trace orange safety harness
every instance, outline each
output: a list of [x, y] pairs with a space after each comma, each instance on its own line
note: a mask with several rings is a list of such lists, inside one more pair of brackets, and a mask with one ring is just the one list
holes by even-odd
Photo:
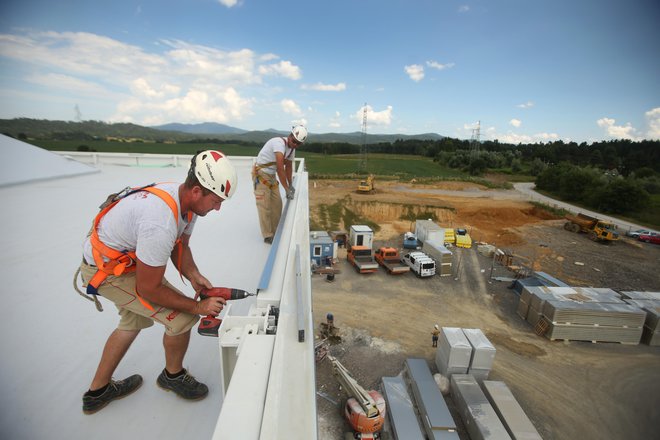
[[[277, 162], [270, 162], [263, 164], [255, 164], [253, 168], [252, 174], [254, 179], [254, 184], [255, 188], [258, 183], [262, 183], [270, 189], [274, 189], [278, 187], [279, 184], [276, 179], [276, 174], [269, 174], [261, 172], [262, 169], [272, 167], [270, 166], [276, 165]], [[293, 149], [292, 148], [287, 156], [286, 154], [285, 160], [289, 159], [293, 153]], [[288, 143], [287, 138], [282, 137], [281, 139], [284, 141], [285, 147], [288, 147]]]
[[[90, 239], [94, 261], [98, 270], [88, 283], [86, 290], [87, 294], [98, 295], [98, 287], [111, 275], [118, 276], [135, 271], [137, 258], [135, 251], [119, 251], [104, 244], [99, 238], [97, 229], [100, 221], [119, 201], [127, 196], [140, 191], [146, 191], [157, 196], [165, 202], [172, 211], [177, 225], [179, 221], [179, 215], [177, 203], [169, 193], [161, 189], [154, 187], [155, 183], [144, 187], [134, 188], [119, 197], [103, 208], [95, 218], [91, 232]], [[180, 237], [175, 243], [178, 248], [178, 268], [182, 281], [181, 262], [183, 247]], [[155, 310], [152, 306], [142, 298], [136, 290], [137, 297], [143, 306], [150, 310]], [[193, 212], [188, 211], [188, 223], [192, 220]]]

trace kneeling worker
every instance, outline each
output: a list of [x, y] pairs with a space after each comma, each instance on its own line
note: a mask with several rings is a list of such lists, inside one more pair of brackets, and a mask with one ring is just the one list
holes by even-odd
[[165, 367], [157, 379], [157, 385], [188, 400], [203, 399], [208, 393], [208, 387], [194, 378], [182, 365], [189, 344], [191, 328], [197, 323], [200, 315], [218, 316], [225, 302], [223, 298], [211, 297], [199, 301], [185, 295], [164, 279], [168, 259], [172, 260], [182, 276], [188, 279], [196, 292], [204, 288], [213, 288], [211, 282], [201, 274], [193, 258], [189, 243], [197, 218], [215, 210], [236, 191], [237, 177], [233, 166], [223, 152], [208, 150], [193, 156], [185, 183], [160, 183], [124, 192], [98, 214], [91, 232], [84, 243], [81, 274], [88, 293], [98, 294], [115, 303], [119, 311], [120, 318], [118, 326], [107, 339], [98, 367], [89, 389], [83, 396], [83, 412], [90, 415], [115, 400], [136, 391], [142, 385], [142, 377], [136, 374], [122, 380], [114, 381], [112, 375], [139, 332], [157, 322], [165, 327], [163, 341], [165, 356]]
[[255, 199], [259, 217], [261, 232], [265, 242], [271, 244], [280, 220], [282, 209], [282, 201], [279, 190], [279, 184], [282, 185], [288, 199], [293, 199], [295, 191], [292, 185], [293, 168], [296, 148], [307, 140], [308, 133], [305, 127], [299, 125], [293, 127], [290, 134], [286, 137], [278, 137], [272, 138], [265, 143], [258, 155], [252, 171]]

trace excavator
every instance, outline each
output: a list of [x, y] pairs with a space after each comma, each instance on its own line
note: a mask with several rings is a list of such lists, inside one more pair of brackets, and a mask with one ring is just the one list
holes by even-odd
[[353, 378], [345, 367], [334, 356], [326, 355], [333, 367], [333, 373], [345, 391], [348, 396], [344, 410], [344, 415], [355, 432], [346, 434], [345, 440], [366, 440], [371, 439], [376, 440], [381, 438], [380, 431], [383, 427], [386, 408], [386, 404], [382, 395], [376, 390], [366, 390]]
[[358, 185], [357, 190], [359, 193], [372, 193], [374, 190], [374, 178], [373, 174], [372, 174], [368, 176], [366, 180], [364, 180], [360, 181]]

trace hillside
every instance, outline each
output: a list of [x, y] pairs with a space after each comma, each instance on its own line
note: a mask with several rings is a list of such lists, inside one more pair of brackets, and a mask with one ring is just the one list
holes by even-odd
[[[174, 123], [156, 127], [148, 127], [127, 123], [107, 123], [100, 121], [83, 121], [79, 122], [42, 120], [26, 118], [0, 119], [0, 132], [16, 138], [27, 139], [77, 140], [104, 139], [108, 138], [131, 139], [160, 142], [182, 142], [209, 139], [221, 141], [233, 141], [241, 143], [262, 143], [274, 136], [286, 135], [285, 131], [270, 129], [255, 131], [248, 131], [238, 128], [216, 123], [188, 124]], [[350, 133], [310, 133], [310, 142], [323, 143], [337, 143], [362, 144], [362, 135], [359, 131]], [[394, 134], [367, 134], [366, 143], [390, 142], [413, 139], [436, 140], [443, 139], [441, 135], [433, 133], [412, 135]]]

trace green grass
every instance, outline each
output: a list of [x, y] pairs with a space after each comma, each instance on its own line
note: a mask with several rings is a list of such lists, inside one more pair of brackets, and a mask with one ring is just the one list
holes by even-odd
[[[414, 178], [433, 178], [437, 179], [452, 178], [461, 178], [467, 176], [463, 172], [442, 166], [428, 158], [409, 155], [370, 154], [367, 160], [366, 174], [373, 174], [379, 176], [391, 176], [406, 180]], [[312, 178], [326, 177], [330, 175], [355, 177], [361, 157], [360, 155], [335, 155], [329, 156], [316, 153], [307, 153], [300, 151], [296, 156], [305, 158], [306, 166]]]
[[182, 155], [194, 154], [198, 151], [210, 148], [218, 149], [228, 155], [241, 156], [256, 156], [260, 148], [226, 143], [220, 144], [196, 143], [184, 143], [170, 144], [151, 142], [123, 142], [99, 140], [89, 141], [82, 141], [78, 140], [70, 141], [38, 140], [30, 141], [32, 144], [51, 151], [79, 151], [81, 147], [86, 147], [88, 151], [105, 152], [134, 153], [159, 154], [184, 154]]

